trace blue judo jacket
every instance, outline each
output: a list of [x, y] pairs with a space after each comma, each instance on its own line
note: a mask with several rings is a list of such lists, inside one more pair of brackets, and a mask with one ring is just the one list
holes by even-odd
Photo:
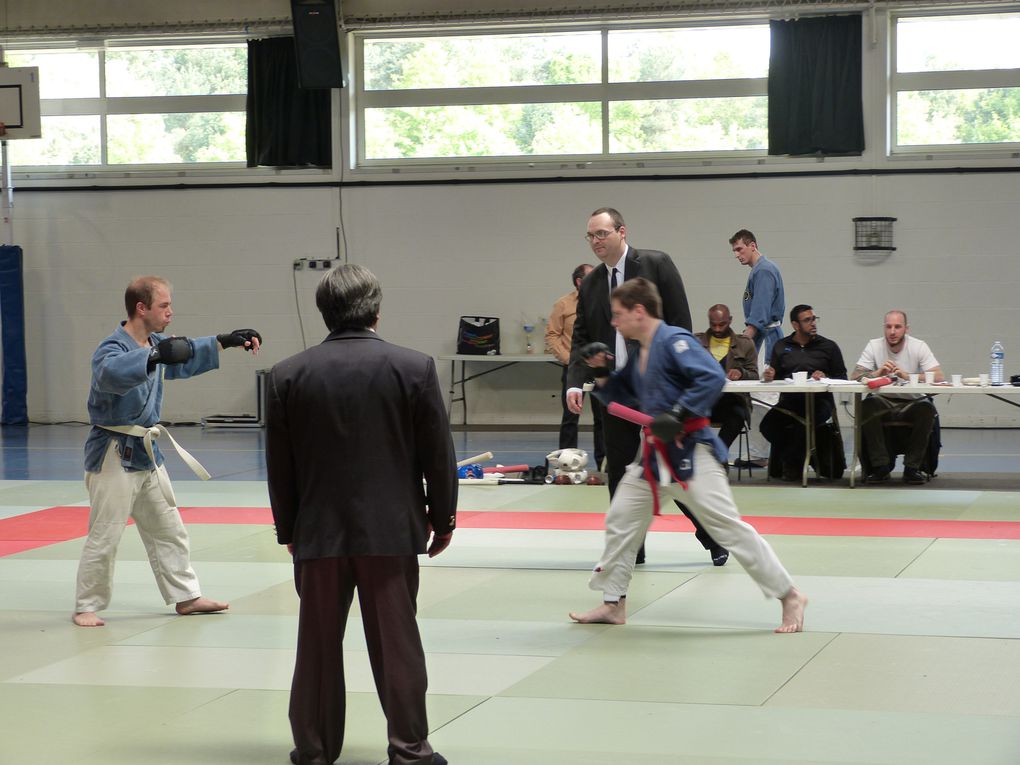
[[[614, 402], [637, 409], [652, 417], [671, 410], [678, 404], [692, 417], [710, 417], [713, 406], [721, 395], [726, 379], [720, 365], [689, 331], [662, 323], [658, 326], [649, 349], [647, 368], [643, 375], [639, 370], [639, 356], [637, 352], [630, 354], [626, 366], [613, 372], [605, 385], [592, 393], [604, 405]], [[722, 465], [728, 461], [728, 450], [711, 428], [706, 426], [687, 435], [681, 447], [673, 443], [667, 445], [670, 462], [678, 478], [685, 480], [690, 477], [693, 467], [693, 451], [696, 444], [703, 443], [711, 447], [716, 458]], [[658, 460], [652, 459], [651, 469], [658, 480]]]

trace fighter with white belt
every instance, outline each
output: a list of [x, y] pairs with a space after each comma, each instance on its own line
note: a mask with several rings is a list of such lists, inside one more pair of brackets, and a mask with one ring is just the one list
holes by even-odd
[[626, 366], [609, 374], [605, 371], [607, 346], [595, 347], [581, 353], [597, 371], [598, 390], [593, 393], [606, 405], [620, 404], [642, 410], [629, 416], [636, 419], [642, 412], [651, 426], [644, 429], [642, 457], [629, 466], [613, 498], [606, 519], [605, 548], [589, 582], [590, 589], [603, 592], [603, 604], [585, 613], [570, 613], [571, 618], [582, 623], [625, 624], [626, 617], [625, 599], [634, 567], [635, 554], [659, 506], [659, 494], [684, 502], [707, 530], [742, 565], [766, 595], [782, 602], [782, 622], [775, 632], [801, 632], [807, 599], [797, 588], [768, 543], [739, 516], [723, 466], [727, 451], [709, 426], [708, 416], [726, 381], [719, 364], [687, 330], [670, 326], [660, 320], [660, 300], [654, 284], [639, 277], [625, 282], [612, 293], [612, 325], [627, 339], [640, 341], [640, 355], [630, 357]]
[[201, 465], [176, 444], [164, 427], [159, 425], [164, 379], [185, 379], [219, 367], [219, 350], [238, 346], [257, 354], [262, 338], [254, 329], [241, 329], [213, 337], [190, 338], [162, 336], [172, 317], [172, 285], [162, 277], [144, 276], [131, 281], [124, 295], [128, 318], [97, 347], [92, 359], [92, 378], [88, 407], [92, 428], [85, 444], [85, 479], [90, 501], [89, 531], [78, 567], [74, 624], [87, 627], [101, 626], [105, 623], [97, 614], [109, 606], [117, 547], [129, 518], [135, 521], [158, 586], [167, 604], [175, 603], [178, 615], [226, 610], [229, 604], [203, 597], [191, 564], [188, 534], [179, 514], [160, 450], [152, 440], [165, 434], [187, 463], [203, 480], [210, 477]]

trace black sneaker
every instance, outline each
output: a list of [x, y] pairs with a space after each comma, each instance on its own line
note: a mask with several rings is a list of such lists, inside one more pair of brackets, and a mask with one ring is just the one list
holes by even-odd
[[912, 485], [923, 485], [926, 481], [924, 474], [917, 468], [909, 467], [905, 467], [902, 478], [904, 483]]
[[866, 483], [873, 484], [881, 483], [889, 480], [891, 471], [887, 468], [876, 469], [874, 472], [868, 474], [866, 478]]
[[711, 549], [710, 553], [714, 567], [720, 567], [725, 565], [729, 557], [729, 553], [726, 549], [719, 547]]

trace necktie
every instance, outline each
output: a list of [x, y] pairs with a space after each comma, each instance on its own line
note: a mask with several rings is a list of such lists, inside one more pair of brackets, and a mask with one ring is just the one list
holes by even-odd
[[615, 289], [618, 285], [618, 270], [615, 266], [612, 270], [611, 285], [611, 289]]

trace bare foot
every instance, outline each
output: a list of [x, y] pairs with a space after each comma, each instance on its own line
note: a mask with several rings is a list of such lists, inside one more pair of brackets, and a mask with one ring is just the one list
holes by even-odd
[[807, 597], [793, 586], [781, 600], [782, 606], [782, 624], [775, 629], [775, 633], [794, 633], [803, 631], [804, 613], [808, 601]]
[[100, 618], [95, 612], [75, 612], [72, 617], [73, 623], [81, 627], [100, 627], [105, 625], [105, 621]]
[[570, 612], [568, 616], [576, 622], [584, 624], [599, 623], [621, 625], [626, 623], [626, 608], [625, 597], [618, 602], [606, 602], [592, 610], [582, 614]]
[[229, 604], [212, 600], [204, 597], [199, 597], [193, 599], [181, 602], [176, 604], [176, 610], [179, 615], [189, 615], [199, 613], [211, 613], [223, 611], [229, 609]]

